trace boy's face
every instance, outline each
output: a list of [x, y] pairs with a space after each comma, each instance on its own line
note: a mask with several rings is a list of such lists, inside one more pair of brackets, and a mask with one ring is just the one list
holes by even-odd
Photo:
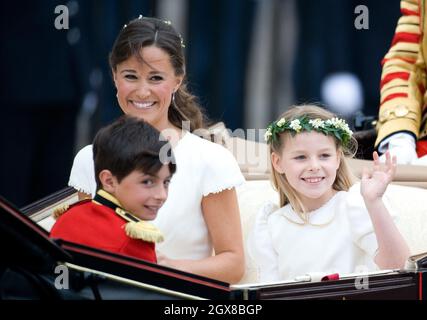
[[136, 170], [133, 171], [119, 182], [117, 181], [116, 177], [112, 176], [113, 184], [112, 182], [111, 190], [106, 190], [116, 197], [125, 210], [143, 220], [151, 220], [155, 219], [160, 208], [166, 200], [168, 195], [168, 187], [170, 182], [171, 176], [168, 166], [163, 165], [155, 177]]

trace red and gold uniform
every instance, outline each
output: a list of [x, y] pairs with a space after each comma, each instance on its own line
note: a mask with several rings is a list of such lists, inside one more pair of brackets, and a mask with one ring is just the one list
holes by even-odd
[[[146, 222], [140, 220], [134, 216], [120, 208], [119, 202], [113, 196], [102, 190], [101, 189], [93, 200], [84, 200], [73, 205], [59, 217], [50, 232], [50, 237], [60, 239], [138, 258], [156, 263], [155, 243], [162, 240], [157, 229]], [[141, 223], [144, 235], [143, 233], [142, 237], [139, 229], [134, 227]], [[137, 232], [129, 233], [129, 226]]]
[[427, 38], [426, 34], [427, 28], [425, 0], [401, 0], [401, 14], [391, 46], [382, 62], [381, 91], [381, 102], [377, 127], [378, 135], [375, 144], [376, 148], [386, 138], [397, 132], [408, 132], [418, 139], [417, 152], [419, 157], [427, 153], [427, 102], [426, 83], [427, 71], [426, 67], [427, 55]]

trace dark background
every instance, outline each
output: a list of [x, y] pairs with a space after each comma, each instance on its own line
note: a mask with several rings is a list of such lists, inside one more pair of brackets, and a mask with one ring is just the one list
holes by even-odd
[[[257, 20], [266, 0], [182, 0], [186, 4], [183, 32], [188, 67], [187, 72], [190, 88], [199, 98], [212, 121], [224, 121], [228, 128], [262, 128], [286, 108], [276, 96], [283, 94], [286, 85], [286, 102], [293, 103], [322, 100], [320, 86], [326, 75], [338, 72], [350, 72], [360, 79], [363, 90], [363, 112], [367, 115], [377, 115], [379, 96], [380, 63], [390, 44], [399, 14], [399, 0], [368, 0], [364, 1], [342, 0], [269, 0], [276, 10], [270, 10], [271, 19]], [[20, 207], [26, 205], [66, 186], [74, 155], [84, 145], [90, 143], [97, 130], [117, 117], [121, 112], [117, 104], [108, 66], [108, 53], [119, 30], [125, 23], [141, 14], [145, 16], [162, 16], [159, 7], [160, 1], [122, 1], [104, 0], [68, 1], [40, 0], [36, 1], [2, 1], [0, 5], [1, 17], [1, 109], [0, 144], [1, 148], [0, 167], [0, 194]], [[266, 21], [272, 25], [267, 35], [271, 41], [263, 57], [269, 62], [272, 85], [264, 93], [267, 98], [254, 105], [247, 88], [248, 81], [259, 76], [259, 66], [250, 59], [253, 49], [263, 54], [265, 37], [257, 38], [253, 37]], [[365, 4], [369, 10], [369, 30], [357, 30], [354, 26], [355, 6]], [[54, 12], [56, 5], [67, 5], [70, 15], [68, 30], [57, 30], [53, 25], [57, 16]], [[258, 109], [266, 118], [259, 122], [249, 121], [247, 117]], [[274, 48], [287, 47], [287, 43], [293, 44], [294, 48], [289, 56], [282, 55]]]

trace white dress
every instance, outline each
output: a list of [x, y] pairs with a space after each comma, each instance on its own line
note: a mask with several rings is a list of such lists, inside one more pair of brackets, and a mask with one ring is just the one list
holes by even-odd
[[[156, 251], [173, 259], [201, 259], [212, 255], [213, 249], [203, 215], [201, 204], [203, 196], [239, 186], [245, 181], [237, 163], [232, 154], [224, 147], [201, 138], [191, 133], [187, 132], [173, 149], [176, 160], [177, 170], [173, 176], [169, 188], [168, 199], [158, 213], [157, 217], [153, 222], [162, 232], [165, 237], [165, 241], [156, 245]], [[92, 144], [83, 148], [75, 157], [70, 176], [69, 185], [80, 191], [94, 195], [96, 190], [92, 149]]]
[[[328, 274], [336, 273], [345, 274], [378, 270], [374, 260], [378, 246], [372, 223], [360, 192], [360, 184], [356, 183], [348, 192], [344, 191], [337, 192], [327, 203], [320, 208], [310, 213], [310, 224], [300, 225], [303, 221], [294, 211], [289, 204], [279, 209], [271, 203], [265, 204], [258, 213], [254, 227], [248, 239], [247, 248], [258, 269], [258, 280], [262, 282], [289, 280], [293, 280], [298, 276], [321, 273]], [[388, 202], [384, 201], [391, 214]]]

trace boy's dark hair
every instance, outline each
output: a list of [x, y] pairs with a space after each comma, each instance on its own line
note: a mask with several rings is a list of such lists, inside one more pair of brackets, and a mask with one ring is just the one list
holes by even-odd
[[[150, 175], [156, 175], [164, 164], [168, 165], [170, 173], [174, 174], [176, 170], [175, 161], [171, 146], [168, 141], [162, 141], [160, 132], [141, 119], [126, 115], [123, 115], [113, 123], [103, 128], [96, 134], [93, 144], [93, 153], [97, 190], [102, 187], [99, 177], [99, 173], [103, 170], [107, 169], [116, 177], [119, 182], [133, 171], [137, 170]], [[168, 163], [162, 163], [159, 156], [162, 148], [168, 151]]]

